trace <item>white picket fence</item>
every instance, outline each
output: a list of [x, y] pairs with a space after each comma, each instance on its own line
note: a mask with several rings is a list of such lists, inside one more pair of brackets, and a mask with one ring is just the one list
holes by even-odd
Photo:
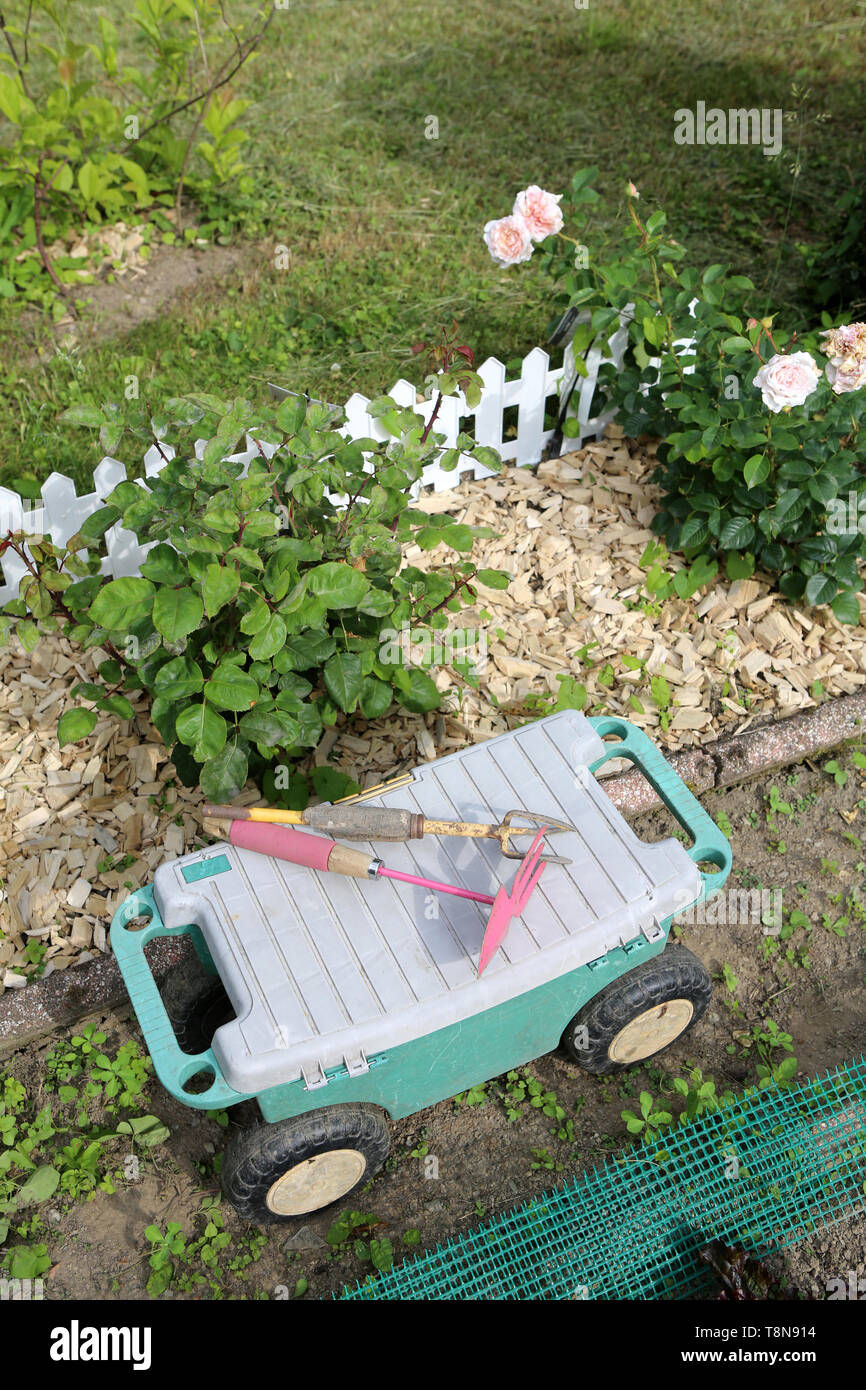
[[[505, 365], [491, 357], [477, 369], [484, 383], [480, 403], [469, 410], [462, 395], [444, 398], [433, 429], [445, 438], [444, 448], [454, 448], [460, 432], [472, 432], [477, 444], [494, 447], [507, 465], [530, 466], [539, 463], [555, 431], [545, 427], [545, 414], [559, 411], [574, 381], [574, 360], [570, 343], [559, 366], [551, 368], [549, 354], [537, 346], [523, 360], [519, 377], [507, 381]], [[87, 517], [104, 505], [107, 495], [128, 476], [125, 465], [107, 456], [93, 469], [94, 491], [79, 497], [70, 478], [53, 472], [41, 488], [41, 503], [32, 502], [0, 487], [0, 536], [22, 529], [31, 535], [47, 534], [60, 547], [78, 531]], [[609, 350], [593, 345], [585, 356], [587, 375], [578, 377], [568, 407], [568, 418], [576, 421], [577, 432], [562, 440], [560, 453], [579, 448], [586, 439], [600, 437], [613, 415], [591, 414], [599, 368], [610, 361], [620, 370], [627, 341], [627, 323], [622, 321], [609, 342]], [[140, 546], [134, 534], [116, 525], [107, 532], [102, 572], [116, 578], [136, 574], [150, 546]], [[454, 488], [463, 476], [488, 477], [491, 471], [478, 465], [469, 454], [461, 454], [454, 470], [445, 471], [436, 463], [427, 468], [414, 491], [431, 486], [437, 492]], [[388, 439], [379, 421], [368, 415], [369, 398], [355, 394], [345, 404], [346, 422], [341, 431], [349, 438]], [[7, 550], [0, 559], [0, 606], [16, 597], [27, 567], [17, 555]], [[433, 400], [416, 401], [416, 386], [401, 378], [388, 393], [398, 405], [413, 409], [426, 423], [433, 409]], [[144, 457], [145, 478], [155, 476], [173, 454], [172, 448], [151, 446]], [[247, 435], [245, 450], [231, 457], [248, 464], [259, 450]], [[504, 417], [511, 407], [516, 407], [516, 434], [503, 438], [510, 428]], [[205, 441], [199, 441], [195, 451], [200, 455]]]

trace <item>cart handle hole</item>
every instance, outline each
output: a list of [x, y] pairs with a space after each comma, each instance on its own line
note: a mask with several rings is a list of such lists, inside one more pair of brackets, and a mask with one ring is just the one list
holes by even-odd
[[152, 910], [143, 905], [139, 910], [122, 923], [125, 931], [138, 932], [144, 929], [151, 922], [153, 915]]
[[720, 873], [726, 866], [724, 858], [720, 852], [712, 849], [707, 852], [707, 857], [704, 857], [697, 861], [697, 866], [701, 873], [708, 875]]
[[182, 1083], [182, 1089], [186, 1094], [195, 1095], [201, 1095], [210, 1089], [215, 1080], [215, 1071], [211, 1066], [205, 1065], [192, 1072]]

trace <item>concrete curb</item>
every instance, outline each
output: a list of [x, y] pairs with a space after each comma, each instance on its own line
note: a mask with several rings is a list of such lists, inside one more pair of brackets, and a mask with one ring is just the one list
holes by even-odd
[[[19, 989], [6, 989], [0, 999], [0, 1057], [33, 1040], [62, 1027], [67, 1027], [92, 1014], [106, 1012], [129, 1003], [127, 992], [114, 955], [106, 955], [79, 966], [74, 966]], [[170, 973], [194, 955], [190, 936], [159, 938], [146, 949], [156, 982], [162, 984]]]
[[[866, 728], [866, 692], [828, 701], [824, 705], [758, 726], [699, 748], [672, 753], [668, 761], [695, 794], [734, 785], [811, 756], [827, 752], [860, 735]], [[51, 1031], [72, 1025], [88, 1015], [105, 1012], [129, 1002], [115, 957], [109, 955], [60, 972], [18, 990], [6, 990], [0, 998], [0, 1057]], [[602, 785], [614, 805], [629, 819], [662, 806], [660, 799], [640, 772], [634, 770], [603, 780]], [[157, 939], [147, 950], [158, 985], [193, 954], [189, 937]]]
[[[866, 692], [828, 701], [823, 705], [749, 729], [741, 734], [729, 736], [704, 746], [672, 753], [668, 760], [681, 779], [697, 794], [733, 785], [836, 748], [866, 731], [866, 696]], [[660, 808], [663, 804], [642, 773], [635, 769], [601, 781], [606, 793], [617, 808], [628, 818]]]

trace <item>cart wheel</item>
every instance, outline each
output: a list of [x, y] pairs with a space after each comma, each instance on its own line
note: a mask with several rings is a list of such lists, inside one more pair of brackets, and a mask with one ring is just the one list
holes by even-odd
[[563, 1033], [562, 1046], [572, 1061], [591, 1073], [604, 1074], [619, 1070], [656, 1054], [672, 1044], [702, 1017], [712, 997], [712, 979], [700, 960], [684, 946], [675, 943], [667, 946], [663, 952], [610, 983], [580, 1010]]
[[188, 1053], [197, 1054], [207, 1050], [217, 1029], [235, 1017], [235, 1011], [220, 979], [210, 978], [198, 985], [195, 991], [178, 1001], [169, 1011], [171, 1024], [181, 1050]]
[[267, 1225], [316, 1212], [347, 1197], [379, 1171], [391, 1148], [388, 1122], [380, 1109], [366, 1103], [346, 1104], [324, 1108], [271, 1124], [263, 1124], [234, 1136], [225, 1153], [221, 1173], [224, 1192], [240, 1215], [256, 1225]]

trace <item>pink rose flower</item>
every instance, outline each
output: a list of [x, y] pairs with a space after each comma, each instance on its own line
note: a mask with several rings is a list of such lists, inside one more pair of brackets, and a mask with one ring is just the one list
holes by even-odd
[[533, 248], [530, 232], [523, 220], [515, 216], [508, 216], [500, 219], [489, 221], [484, 227], [484, 239], [495, 262], [501, 266], [508, 266], [528, 260], [532, 254]]
[[834, 392], [840, 394], [858, 389], [866, 384], [866, 324], [858, 322], [823, 332], [822, 351], [830, 360], [825, 368], [825, 374]]
[[798, 352], [788, 355], [776, 354], [760, 368], [753, 381], [753, 385], [761, 388], [763, 404], [775, 414], [788, 407], [803, 404], [808, 396], [815, 390], [820, 379], [820, 372], [812, 356], [805, 352]]
[[552, 234], [559, 232], [563, 224], [563, 217], [559, 205], [562, 195], [554, 195], [535, 185], [531, 185], [517, 195], [512, 214], [524, 222], [533, 241], [540, 241]]
[[856, 390], [866, 385], [866, 359], [859, 362], [854, 361], [851, 365], [845, 365], [845, 359], [834, 359], [825, 366], [825, 375], [835, 394], [841, 394]]

